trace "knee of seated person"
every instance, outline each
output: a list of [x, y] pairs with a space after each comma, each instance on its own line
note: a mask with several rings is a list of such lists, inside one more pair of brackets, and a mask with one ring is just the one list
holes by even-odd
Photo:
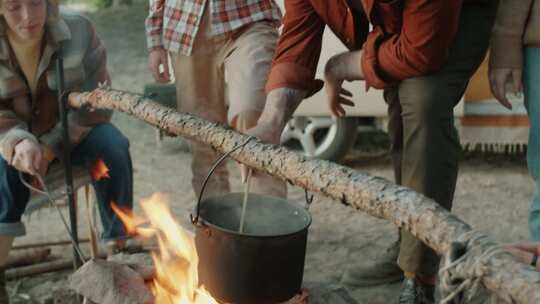
[[[0, 158], [0, 181], [5, 180], [6, 176], [13, 176], [14, 174], [18, 174], [17, 170], [9, 165], [8, 162], [1, 157]], [[0, 182], [0, 187], [2, 187], [3, 183]]]
[[103, 148], [107, 150], [114, 148], [121, 150], [126, 150], [129, 146], [129, 140], [113, 125], [108, 123], [96, 126], [92, 131], [90, 136], [94, 136], [97, 145], [103, 145]]
[[121, 132], [117, 131], [117, 133], [112, 140], [114, 145], [121, 151], [124, 152], [128, 150], [129, 148], [129, 139], [124, 135]]
[[9, 165], [7, 161], [2, 157], [0, 157], [0, 173], [4, 174], [5, 171], [6, 173], [9, 167]]
[[105, 161], [110, 168], [114, 168], [123, 167], [127, 165], [130, 161], [129, 152], [127, 144], [121, 144], [119, 145], [111, 146], [106, 148], [102, 150], [102, 156]]
[[1, 226], [10, 225], [18, 225], [18, 223], [20, 223], [25, 210], [26, 204], [23, 204], [23, 206], [19, 206], [17, 204], [13, 205], [7, 206], [2, 206], [1, 210], [0, 211], [0, 234], [1, 236], [2, 232]]

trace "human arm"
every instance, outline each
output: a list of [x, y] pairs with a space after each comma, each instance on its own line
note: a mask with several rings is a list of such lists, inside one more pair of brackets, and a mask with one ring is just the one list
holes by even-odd
[[[170, 76], [168, 58], [168, 52], [163, 48], [162, 37], [163, 22], [164, 14], [165, 0], [152, 0], [150, 5], [149, 14], [145, 22], [147, 45], [149, 52], [148, 66], [155, 80], [160, 83], [166, 83], [170, 81]], [[163, 70], [163, 72], [160, 71], [160, 66]]]
[[533, 2], [532, 0], [525, 0], [517, 2], [512, 0], [501, 0], [499, 6], [492, 36], [489, 70], [489, 79], [492, 93], [499, 102], [508, 109], [513, 108], [507, 97], [507, 84], [510, 83], [514, 94], [516, 94], [522, 91], [523, 53], [523, 37], [528, 17], [530, 13]]
[[[438, 70], [445, 64], [449, 54], [449, 50], [453, 42], [457, 32], [463, 1], [459, 0], [452, 1], [442, 0], [416, 0], [409, 3], [402, 8], [401, 25], [396, 32], [384, 32], [380, 26], [375, 26], [374, 30], [370, 33], [364, 46], [361, 64], [367, 86], [382, 89], [391, 84], [409, 78], [421, 76]], [[382, 2], [378, 4], [382, 9], [386, 8], [390, 10], [395, 5], [402, 5], [401, 1], [394, 1], [389, 3]]]
[[[540, 242], [523, 241], [523, 242], [512, 243], [504, 246], [505, 249], [521, 261], [526, 264], [533, 264], [533, 258], [536, 254], [537, 258], [540, 254]], [[535, 263], [535, 267], [540, 269], [540, 263]]]
[[333, 56], [326, 64], [324, 73], [325, 89], [327, 95], [329, 107], [333, 115], [339, 117], [345, 115], [345, 110], [342, 105], [354, 106], [354, 103], [346, 97], [352, 97], [352, 93], [342, 88], [343, 81], [363, 80], [364, 78], [363, 72], [361, 66], [358, 64], [362, 57], [362, 50], [346, 52]]

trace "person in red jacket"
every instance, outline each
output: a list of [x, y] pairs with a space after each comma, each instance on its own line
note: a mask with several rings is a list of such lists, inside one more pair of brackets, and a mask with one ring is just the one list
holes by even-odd
[[[350, 105], [349, 93], [341, 88], [344, 81], [365, 80], [366, 88], [383, 89], [387, 104], [396, 182], [413, 189], [433, 199], [447, 209], [451, 208], [457, 178], [460, 143], [454, 124], [453, 108], [461, 100], [470, 78], [486, 55], [498, 1], [482, 0], [394, 0], [390, 1], [360, 0], [286, 0], [284, 26], [266, 87], [267, 102], [256, 127], [248, 132], [268, 142], [278, 143], [281, 130], [303, 98], [320, 88], [321, 82], [314, 79], [322, 45], [323, 31], [327, 25], [351, 51], [334, 56], [327, 62], [324, 75], [325, 90], [332, 113], [337, 116], [345, 115], [345, 105]], [[348, 268], [343, 279], [344, 283], [359, 285], [370, 285], [400, 280], [406, 275], [398, 303], [431, 303], [438, 264], [438, 255], [407, 231], [401, 231], [399, 241], [370, 269]]]

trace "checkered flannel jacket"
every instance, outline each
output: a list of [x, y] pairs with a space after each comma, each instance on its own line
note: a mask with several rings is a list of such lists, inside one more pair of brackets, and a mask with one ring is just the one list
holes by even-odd
[[211, 13], [211, 35], [218, 35], [233, 31], [243, 26], [257, 21], [268, 20], [279, 24], [281, 20], [281, 12], [274, 0], [150, 0], [150, 11], [145, 23], [146, 29], [147, 45], [149, 50], [162, 47], [172, 52], [176, 52], [187, 56], [191, 55], [194, 39], [197, 33], [206, 5], [206, 1], [210, 1], [207, 6]]

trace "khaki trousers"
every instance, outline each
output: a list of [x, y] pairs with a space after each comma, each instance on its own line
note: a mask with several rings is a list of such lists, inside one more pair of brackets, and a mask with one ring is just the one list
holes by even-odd
[[[264, 106], [266, 97], [264, 89], [278, 37], [278, 32], [273, 23], [264, 21], [256, 22], [233, 32], [214, 37], [208, 36], [210, 23], [207, 6], [196, 38], [191, 56], [187, 56], [171, 53], [174, 73], [176, 81], [178, 111], [190, 113], [213, 122], [227, 124], [241, 132], [255, 126]], [[210, 147], [191, 141], [192, 161], [192, 186], [197, 196], [199, 194], [202, 184], [213, 163], [220, 155]], [[286, 197], [286, 187], [285, 183], [260, 172], [254, 172], [251, 179], [251, 192]], [[226, 165], [222, 165], [214, 173], [207, 186], [205, 197], [230, 192], [229, 177]]]
[[[384, 95], [389, 107], [389, 131], [392, 142], [392, 152], [396, 182], [408, 187], [433, 199], [447, 209], [451, 209], [458, 173], [458, 163], [461, 152], [460, 142], [454, 124], [453, 110], [463, 95], [470, 79], [485, 57], [498, 2], [486, 0], [464, 5], [456, 39], [450, 50], [449, 60], [443, 69], [433, 74], [406, 80], [394, 87], [385, 90]], [[406, 231], [401, 231], [401, 244], [398, 262], [403, 271], [425, 276], [433, 276], [437, 274], [439, 259], [435, 252]]]

